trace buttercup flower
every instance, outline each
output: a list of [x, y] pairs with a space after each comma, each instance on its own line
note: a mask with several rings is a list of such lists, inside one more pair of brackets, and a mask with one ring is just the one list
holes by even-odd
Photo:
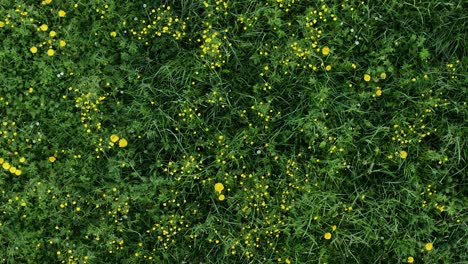
[[364, 76], [364, 80], [367, 82], [369, 82], [371, 80], [371, 76], [369, 74], [365, 74]]
[[322, 54], [324, 55], [328, 55], [330, 51], [330, 49], [326, 46], [322, 48]]
[[324, 234], [324, 238], [327, 240], [330, 240], [332, 236], [332, 234], [328, 232]]
[[221, 183], [216, 183], [214, 187], [216, 192], [221, 193], [224, 189], [224, 185]]
[[122, 147], [126, 147], [128, 144], [127, 140], [122, 138], [122, 139], [119, 140], [119, 147], [124, 148]]

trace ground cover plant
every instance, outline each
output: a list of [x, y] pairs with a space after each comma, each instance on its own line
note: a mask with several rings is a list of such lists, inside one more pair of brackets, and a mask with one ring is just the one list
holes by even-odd
[[441, 1], [267, 0], [257, 1], [211, 0], [123, 1], [107, 0], [72, 1], [56, 0], [0, 1], [0, 263], [464, 263], [468, 262], [466, 162], [467, 155], [468, 83], [466, 48], [468, 9], [465, 0]]

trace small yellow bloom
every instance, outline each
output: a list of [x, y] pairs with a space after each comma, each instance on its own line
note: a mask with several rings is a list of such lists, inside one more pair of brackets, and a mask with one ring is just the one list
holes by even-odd
[[55, 156], [51, 156], [48, 158], [49, 162], [54, 163], [56, 161], [56, 157]]
[[219, 195], [218, 199], [221, 201], [225, 200], [225, 195], [221, 194], [222, 195]]
[[4, 27], [5, 23], [2, 21], [0, 21], [0, 28]]
[[221, 183], [216, 183], [214, 187], [216, 192], [221, 193], [224, 189], [224, 185]]
[[26, 205], [25, 201], [24, 203], [23, 201], [20, 205], [23, 207], [27, 206]]
[[371, 80], [371, 76], [369, 74], [365, 74], [364, 76], [364, 80], [367, 82], [369, 82]]
[[26, 161], [25, 157], [21, 157], [19, 160], [20, 163], [24, 163]]
[[47, 31], [48, 30], [48, 26], [46, 24], [42, 24], [40, 27], [41, 30], [43, 31]]
[[407, 263], [414, 263], [414, 258], [411, 256], [407, 258]]
[[380, 78], [382, 79], [386, 79], [387, 76], [385, 72], [383, 72], [380, 74]]
[[77, 212], [81, 211], [81, 209], [82, 208], [78, 207], [75, 209]]
[[10, 169], [11, 165], [7, 162], [6, 162], [2, 164], [3, 169], [8, 170]]
[[34, 54], [37, 53], [38, 50], [37, 47], [34, 46], [30, 48], [30, 52]]
[[54, 31], [50, 31], [49, 34], [51, 37], [55, 37], [56, 36], [56, 32]]
[[4, 159], [2, 158], [0, 158], [0, 164], [3, 164], [4, 163]]
[[63, 40], [62, 39], [59, 43], [60, 47], [62, 47], [66, 46], [66, 42]]
[[326, 67], [326, 71], [330, 71], [332, 69], [331, 65], [327, 65]]
[[47, 55], [50, 56], [54, 56], [55, 52], [55, 50], [51, 49], [50, 48], [47, 52]]
[[332, 231], [336, 231], [337, 227], [338, 226], [334, 225], [332, 227]]
[[381, 96], [382, 94], [382, 90], [380, 89], [379, 88], [376, 92], [377, 97], [378, 96]]
[[400, 151], [400, 156], [402, 159], [406, 159], [408, 155], [409, 154], [405, 151], [404, 150]]
[[11, 166], [9, 170], [10, 172], [10, 173], [14, 174], [16, 171], [17, 170], [16, 167], [12, 166], [12, 168]]
[[15, 173], [16, 176], [20, 176], [22, 174], [21, 170], [17, 169]]
[[127, 140], [122, 138], [122, 139], [119, 140], [119, 147], [124, 148], [122, 147], [126, 147], [128, 144]]
[[428, 251], [432, 250], [433, 248], [433, 244], [432, 243], [428, 243], [425, 245], [425, 249]]
[[330, 51], [329, 47], [326, 46], [322, 48], [322, 54], [324, 55], [328, 55]]
[[330, 240], [332, 236], [332, 234], [328, 232], [324, 234], [324, 238], [327, 240]]
[[109, 34], [113, 37], [116, 37], [117, 35], [118, 34], [114, 31]]
[[119, 136], [114, 134], [110, 136], [110, 138], [111, 142], [115, 143], [116, 142], [119, 140]]
[[66, 16], [66, 12], [62, 10], [59, 10], [58, 13], [59, 17], [65, 17]]

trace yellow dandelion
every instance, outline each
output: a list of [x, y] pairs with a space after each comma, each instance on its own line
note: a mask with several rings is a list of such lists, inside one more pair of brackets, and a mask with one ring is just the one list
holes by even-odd
[[221, 183], [216, 183], [214, 187], [216, 192], [221, 193], [224, 189], [224, 185]]
[[14, 166], [10, 167], [9, 172], [13, 174], [15, 173], [17, 169], [15, 168], [17, 167], [12, 167]]
[[407, 258], [407, 263], [414, 263], [414, 258], [411, 256]]
[[387, 77], [386, 73], [384, 72], [383, 71], [380, 75], [381, 80], [382, 79], [386, 79]]
[[48, 25], [44, 24], [43, 23], [40, 27], [40, 30], [45, 31], [49, 30], [48, 29]]
[[49, 162], [54, 163], [56, 161], [56, 157], [55, 156], [51, 156], [48, 158]]
[[15, 175], [20, 176], [22, 173], [22, 171], [18, 169], [15, 171]]
[[111, 37], [116, 37], [117, 35], [118, 34], [114, 31], [110, 33]]
[[8, 170], [10, 169], [11, 165], [7, 162], [6, 162], [2, 164], [3, 169]]
[[400, 151], [400, 156], [402, 159], [406, 159], [408, 155], [409, 154], [405, 151], [404, 150]]
[[20, 163], [24, 163], [26, 161], [25, 157], [21, 157], [19, 160]]
[[123, 138], [119, 140], [119, 147], [124, 148], [122, 147], [126, 147], [128, 144], [127, 140]]
[[65, 17], [66, 16], [66, 12], [62, 10], [59, 10], [58, 13], [59, 17]]
[[367, 82], [369, 82], [371, 80], [371, 76], [369, 74], [365, 74], [364, 76], [364, 80]]
[[50, 31], [49, 34], [51, 37], [55, 37], [56, 36], [56, 32], [54, 31]]
[[116, 142], [120, 139], [118, 135], [116, 135], [114, 134], [110, 136], [110, 138], [111, 142], [115, 143]]
[[34, 54], [37, 53], [38, 50], [37, 47], [34, 46], [30, 48], [30, 52]]
[[6, 24], [2, 21], [0, 21], [0, 28], [4, 27], [5, 25]]
[[218, 199], [221, 201], [225, 200], [225, 195], [221, 194], [222, 195], [219, 195]]
[[47, 52], [47, 55], [50, 56], [54, 56], [55, 54], [55, 50], [51, 49], [50, 48]]
[[327, 240], [330, 240], [332, 236], [332, 234], [328, 232], [324, 234], [324, 238]]
[[432, 243], [428, 243], [425, 245], [425, 249], [428, 251], [432, 250], [433, 248], [433, 244]]
[[62, 47], [66, 46], [66, 42], [63, 40], [62, 39], [59, 43], [60, 47]]
[[326, 71], [330, 71], [332, 69], [331, 65], [327, 65], [326, 67]]
[[326, 46], [322, 48], [322, 54], [324, 55], [328, 55], [330, 51], [329, 47]]
[[380, 89], [379, 88], [376, 92], [377, 97], [378, 96], [381, 96], [382, 94], [382, 90]]

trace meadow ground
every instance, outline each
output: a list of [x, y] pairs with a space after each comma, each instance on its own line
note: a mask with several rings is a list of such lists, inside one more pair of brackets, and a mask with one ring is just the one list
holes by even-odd
[[467, 68], [468, 4], [462, 0], [441, 1], [268, 0], [256, 1], [222, 0], [177, 0], [158, 1], [74, 0], [0, 0], [0, 263], [396, 263], [464, 263], [468, 262], [467, 229], [467, 163], [468, 77]]

